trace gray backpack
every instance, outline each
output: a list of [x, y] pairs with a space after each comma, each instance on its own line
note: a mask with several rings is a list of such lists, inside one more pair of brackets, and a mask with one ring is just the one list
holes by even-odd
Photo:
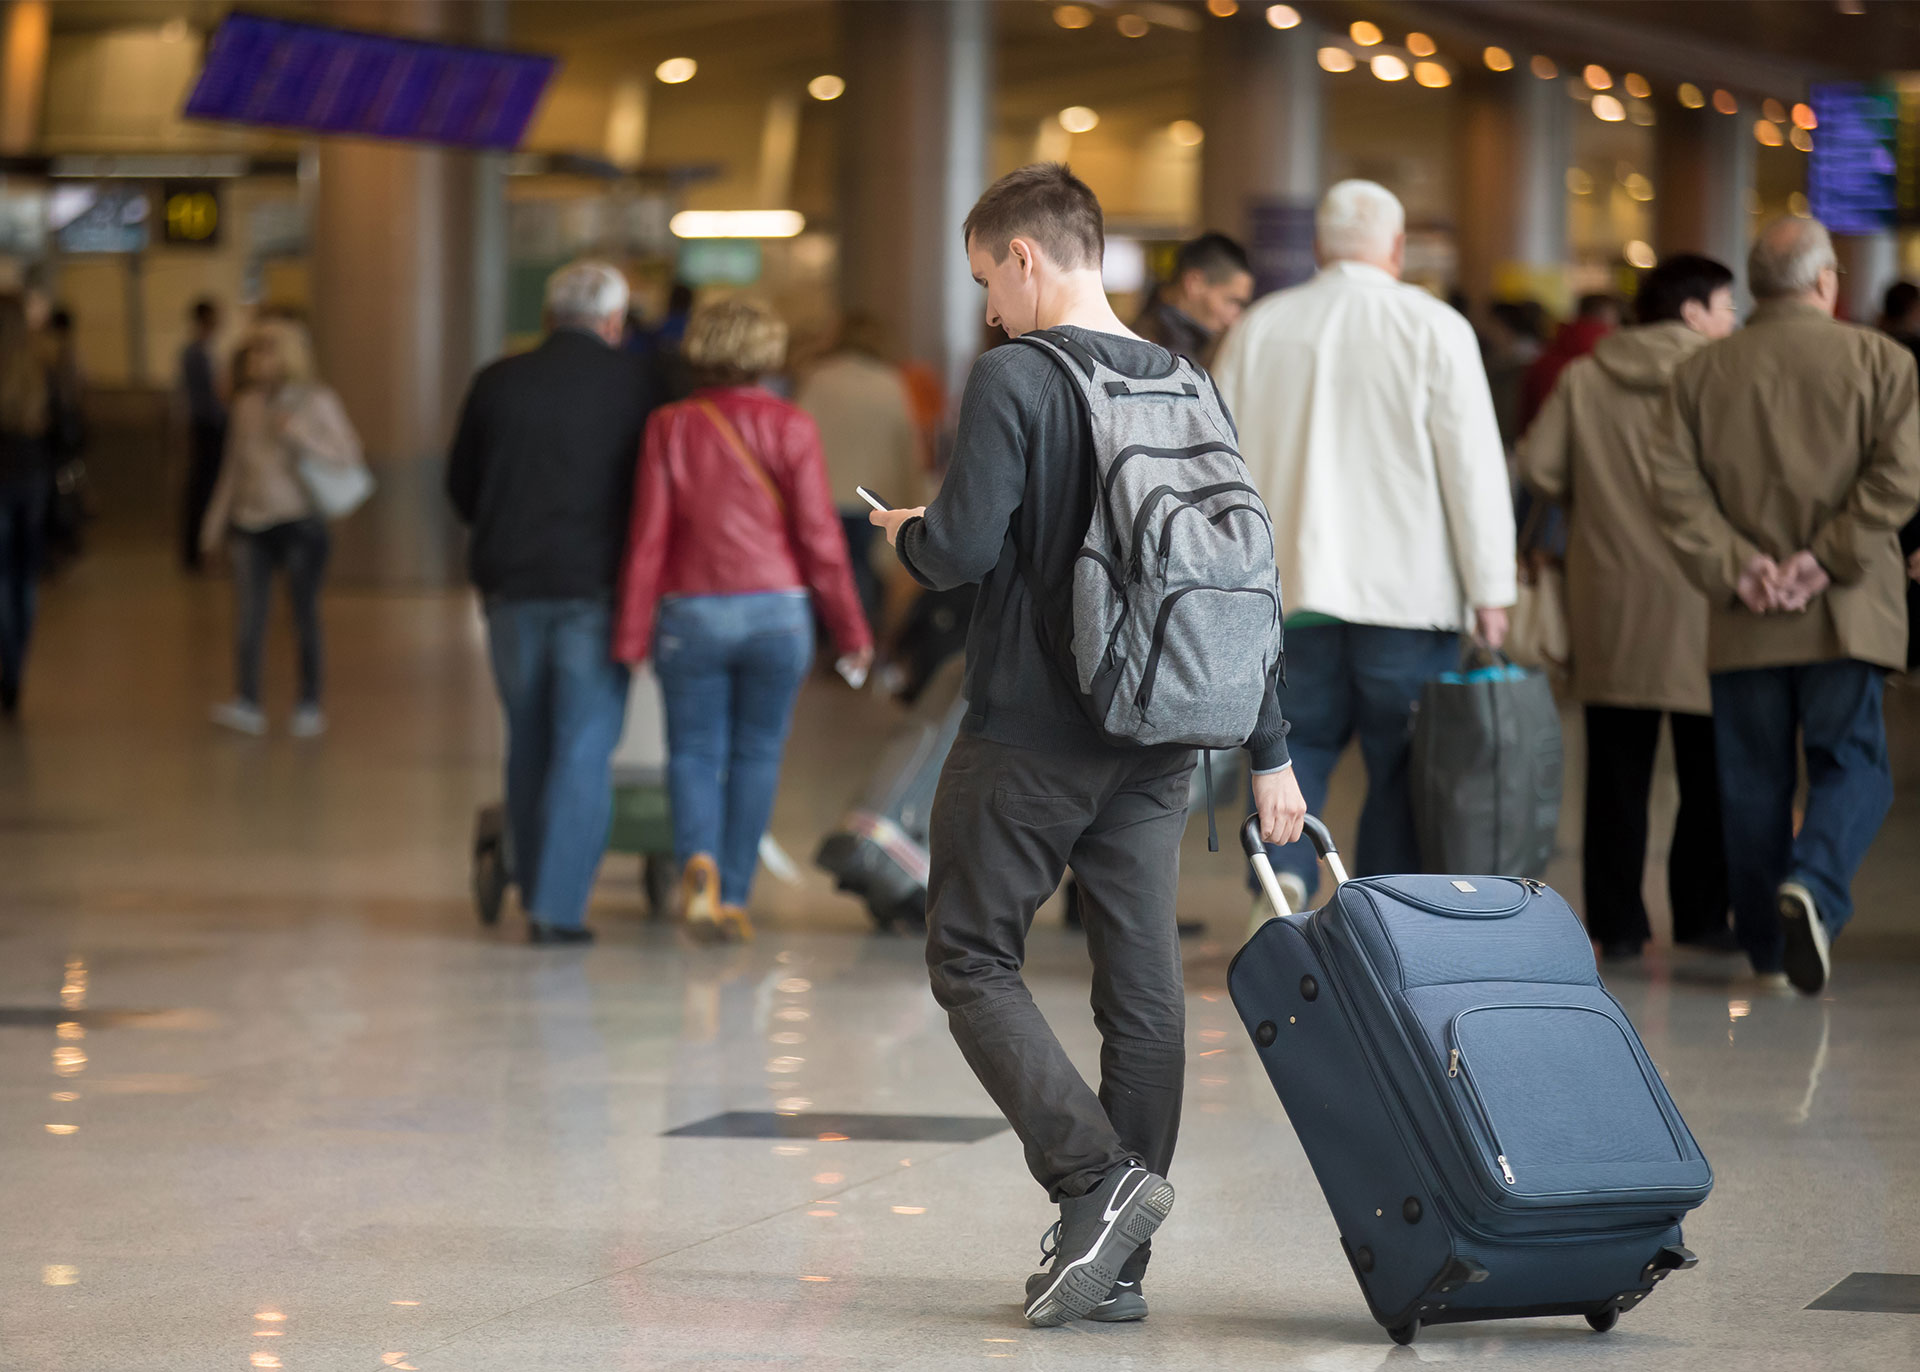
[[1126, 376], [1107, 366], [1066, 334], [1040, 330], [1018, 340], [1046, 350], [1079, 387], [1086, 403], [1097, 467], [1091, 524], [1076, 561], [1070, 600], [1071, 666], [1083, 706], [1109, 741], [1141, 745], [1176, 744], [1205, 749], [1241, 747], [1254, 730], [1270, 681], [1283, 665], [1282, 610], [1271, 519], [1236, 448], [1235, 431], [1209, 378], [1189, 360], [1175, 356], [1172, 371], [1156, 377]]

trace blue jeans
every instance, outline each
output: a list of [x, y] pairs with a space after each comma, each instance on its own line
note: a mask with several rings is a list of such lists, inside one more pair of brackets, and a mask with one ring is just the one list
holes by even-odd
[[0, 483], [0, 699], [11, 703], [19, 695], [36, 612], [38, 583], [44, 555], [44, 535], [49, 489], [48, 481], [38, 474]]
[[813, 657], [811, 601], [803, 592], [673, 597], [661, 604], [653, 653], [666, 715], [670, 799], [677, 861], [683, 866], [698, 853], [715, 857], [720, 870], [722, 903], [745, 907], [757, 866], [759, 844], [770, 820], [794, 704]]
[[507, 724], [506, 797], [513, 870], [530, 920], [565, 928], [582, 925], [611, 820], [611, 757], [623, 729], [630, 672], [611, 657], [611, 607], [595, 600], [527, 600], [495, 598], [487, 602], [490, 657]]
[[[1323, 813], [1332, 774], [1348, 743], [1357, 735], [1369, 784], [1349, 870], [1356, 876], [1420, 871], [1422, 867], [1414, 825], [1408, 776], [1412, 713], [1423, 684], [1458, 665], [1458, 635], [1452, 632], [1349, 624], [1318, 624], [1287, 629], [1287, 681], [1281, 699], [1290, 727], [1288, 743], [1297, 779], [1311, 813]], [[1310, 893], [1318, 886], [1317, 857], [1308, 839], [1267, 850], [1277, 870], [1299, 874]]]
[[[1798, 881], [1810, 891], [1828, 932], [1836, 935], [1852, 915], [1851, 881], [1892, 804], [1893, 786], [1883, 718], [1884, 669], [1852, 659], [1719, 673], [1712, 677], [1715, 738], [1730, 889], [1736, 932], [1756, 971], [1781, 970], [1783, 940], [1775, 893], [1782, 881]], [[1793, 804], [1798, 780], [1797, 731], [1810, 785], [1800, 834], [1793, 832]]]

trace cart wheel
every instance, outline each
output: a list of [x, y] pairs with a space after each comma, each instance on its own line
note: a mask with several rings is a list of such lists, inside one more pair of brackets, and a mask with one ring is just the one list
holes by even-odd
[[1418, 1320], [1412, 1320], [1403, 1324], [1387, 1329], [1389, 1336], [1397, 1345], [1406, 1346], [1413, 1344], [1417, 1335], [1420, 1325]]
[[663, 921], [671, 916], [675, 882], [672, 861], [666, 855], [650, 855], [643, 856], [641, 874], [642, 886], [647, 904], [647, 919], [652, 922]]
[[473, 856], [471, 879], [473, 898], [480, 923], [491, 926], [498, 923], [509, 879], [502, 844], [496, 839], [486, 839], [476, 843]]
[[1589, 1313], [1584, 1317], [1594, 1331], [1603, 1333], [1609, 1331], [1617, 1324], [1620, 1312], [1617, 1308], [1609, 1306], [1597, 1311]]

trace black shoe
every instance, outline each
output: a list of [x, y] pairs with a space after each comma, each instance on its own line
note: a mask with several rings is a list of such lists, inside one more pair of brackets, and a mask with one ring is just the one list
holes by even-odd
[[591, 944], [595, 937], [593, 929], [583, 926], [561, 926], [530, 920], [528, 941], [533, 944]]
[[1051, 1264], [1042, 1281], [1030, 1283], [1025, 1317], [1036, 1327], [1055, 1326], [1090, 1316], [1111, 1294], [1129, 1258], [1155, 1231], [1171, 1211], [1175, 1193], [1168, 1181], [1136, 1163], [1114, 1168], [1092, 1192], [1061, 1202], [1061, 1217], [1051, 1254]]
[[[1130, 1256], [1108, 1296], [1084, 1318], [1097, 1322], [1135, 1322], [1145, 1319], [1149, 1313], [1142, 1287], [1148, 1249], [1144, 1246]], [[1050, 1272], [1037, 1272], [1027, 1279], [1027, 1295], [1030, 1302], [1050, 1279]], [[1057, 1221], [1043, 1242], [1042, 1261], [1049, 1261], [1053, 1255], [1050, 1247], [1057, 1238], [1060, 1226]]]
[[1742, 951], [1737, 935], [1731, 928], [1721, 927], [1701, 934], [1684, 938], [1675, 938], [1676, 945], [1718, 954], [1734, 954]]
[[1778, 888], [1777, 902], [1784, 938], [1783, 962], [1786, 974], [1792, 985], [1806, 995], [1817, 995], [1826, 987], [1831, 971], [1830, 938], [1812, 895], [1802, 883], [1787, 881]]

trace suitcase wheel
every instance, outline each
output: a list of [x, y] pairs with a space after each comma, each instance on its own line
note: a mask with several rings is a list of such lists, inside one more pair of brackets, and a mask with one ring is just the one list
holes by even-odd
[[1584, 1317], [1593, 1330], [1603, 1333], [1609, 1331], [1617, 1324], [1620, 1311], [1611, 1305], [1596, 1311], [1590, 1312]]
[[1415, 1340], [1420, 1327], [1419, 1320], [1410, 1320], [1405, 1323], [1390, 1328], [1386, 1331], [1395, 1344], [1403, 1346], [1411, 1345]]

